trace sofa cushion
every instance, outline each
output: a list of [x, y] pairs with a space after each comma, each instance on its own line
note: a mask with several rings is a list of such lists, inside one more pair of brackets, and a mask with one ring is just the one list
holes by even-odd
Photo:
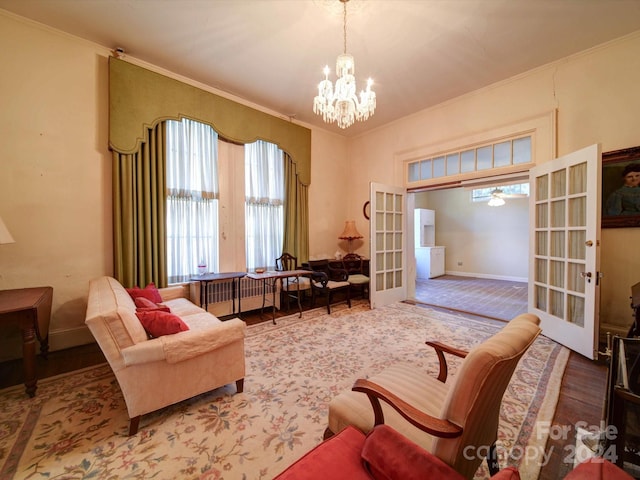
[[364, 463], [374, 480], [421, 480], [426, 478], [460, 480], [464, 480], [463, 476], [441, 460], [409, 440], [387, 425], [382, 424], [376, 427], [368, 434], [364, 442], [361, 455]]
[[163, 304], [157, 304], [148, 299], [144, 297], [138, 297], [134, 299], [137, 310], [159, 310], [167, 312], [170, 312], [170, 308]]
[[136, 312], [136, 315], [139, 319], [146, 332], [153, 337], [159, 337], [165, 335], [169, 335], [189, 330], [189, 327], [177, 316], [173, 314], [159, 310], [141, 310]]
[[153, 282], [150, 282], [145, 288], [141, 288], [137, 286], [132, 288], [125, 289], [134, 300], [139, 297], [143, 297], [148, 299], [155, 303], [161, 303], [163, 300], [158, 290]]
[[325, 479], [340, 480], [370, 480], [370, 477], [362, 467], [360, 454], [365, 435], [353, 427], [347, 427], [338, 434], [328, 439], [310, 451], [288, 468], [273, 479], [276, 480]]

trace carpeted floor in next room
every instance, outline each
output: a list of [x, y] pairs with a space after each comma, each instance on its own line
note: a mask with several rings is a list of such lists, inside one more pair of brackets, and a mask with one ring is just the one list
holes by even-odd
[[416, 300], [423, 303], [440, 307], [507, 321], [522, 313], [527, 312], [528, 286], [526, 282], [520, 282], [450, 275], [445, 275], [429, 279], [416, 279]]
[[[26, 399], [22, 384], [0, 390], [0, 479], [51, 478], [154, 478], [158, 479], [195, 478], [235, 480], [270, 479], [321, 441], [326, 424], [327, 404], [338, 392], [350, 388], [354, 380], [381, 370], [390, 362], [409, 361], [433, 375], [437, 370], [437, 357], [424, 343], [425, 338], [434, 338], [466, 349], [488, 337], [499, 328], [495, 322], [476, 321], [426, 308], [400, 303], [371, 311], [363, 302], [350, 309], [337, 305], [328, 316], [324, 308], [305, 312], [300, 320], [297, 314], [279, 319], [277, 325], [267, 322], [249, 326], [246, 342], [247, 373], [244, 393], [236, 394], [233, 384], [144, 416], [138, 435], [126, 437], [128, 419], [121, 393], [109, 366], [101, 365], [40, 381], [36, 398]], [[523, 358], [504, 397], [499, 435], [501, 463], [518, 465], [523, 479], [537, 479], [541, 458], [522, 463], [517, 452], [544, 452], [546, 437], [535, 425], [552, 421], [568, 350], [540, 336]], [[486, 468], [481, 467], [475, 478], [487, 479]]]

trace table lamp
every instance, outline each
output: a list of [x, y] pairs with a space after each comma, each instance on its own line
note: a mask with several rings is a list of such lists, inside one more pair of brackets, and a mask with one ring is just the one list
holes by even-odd
[[354, 239], [360, 239], [364, 237], [357, 231], [354, 220], [346, 221], [344, 230], [338, 238], [343, 240], [347, 240], [349, 245], [348, 250], [349, 248], [349, 253], [353, 253], [351, 244]]

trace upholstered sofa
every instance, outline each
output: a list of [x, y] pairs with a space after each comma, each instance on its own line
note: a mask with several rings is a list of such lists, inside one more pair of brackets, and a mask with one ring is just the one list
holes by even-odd
[[116, 279], [107, 276], [91, 280], [89, 287], [88, 302], [85, 322], [102, 350], [116, 377], [122, 391], [130, 420], [129, 435], [137, 433], [140, 416], [222, 386], [235, 382], [237, 392], [242, 392], [245, 373], [244, 339], [246, 325], [242, 320], [235, 318], [224, 322], [194, 304], [189, 298], [189, 284], [158, 289], [163, 305], [187, 325], [188, 330], [177, 333], [151, 338], [136, 315], [137, 308], [132, 296]]

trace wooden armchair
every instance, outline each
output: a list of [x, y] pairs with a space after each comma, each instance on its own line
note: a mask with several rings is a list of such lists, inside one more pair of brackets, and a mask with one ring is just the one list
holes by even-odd
[[[281, 290], [283, 295], [286, 300], [286, 307], [289, 311], [290, 299], [292, 298], [296, 299], [300, 303], [301, 299], [297, 296], [303, 297], [311, 288], [311, 283], [309, 278], [305, 277], [294, 277], [296, 276], [283, 278], [281, 284]], [[276, 267], [276, 271], [287, 271], [300, 269], [297, 262], [297, 257], [285, 252], [280, 257], [275, 260]]]
[[312, 305], [314, 307], [316, 296], [322, 296], [325, 300], [328, 313], [330, 314], [330, 306], [332, 302], [333, 296], [336, 292], [343, 292], [346, 296], [345, 300], [351, 309], [350, 288], [350, 284], [348, 280], [348, 275], [347, 270], [332, 268], [327, 260], [308, 261], [308, 266], [313, 272], [311, 279]]
[[[481, 455], [488, 452], [489, 467], [493, 474], [498, 469], [495, 446], [502, 397], [519, 360], [540, 333], [539, 318], [531, 314], [522, 314], [512, 320], [500, 331], [468, 352], [445, 346], [438, 342], [427, 342], [435, 349], [440, 362], [439, 378], [430, 377], [411, 364], [395, 364], [370, 378], [357, 380], [351, 391], [343, 392], [331, 400], [329, 407], [329, 425], [325, 434], [326, 439], [351, 424], [367, 434], [376, 424], [387, 424], [440, 459], [467, 479], [472, 477], [483, 459]], [[447, 368], [445, 353], [464, 358], [455, 376], [447, 381]]]
[[350, 284], [352, 289], [355, 288], [360, 291], [362, 298], [368, 298], [369, 294], [369, 287], [370, 281], [369, 276], [365, 274], [363, 257], [354, 253], [348, 253], [343, 258], [343, 268], [348, 272], [348, 281]]

